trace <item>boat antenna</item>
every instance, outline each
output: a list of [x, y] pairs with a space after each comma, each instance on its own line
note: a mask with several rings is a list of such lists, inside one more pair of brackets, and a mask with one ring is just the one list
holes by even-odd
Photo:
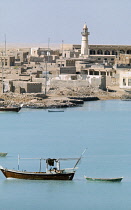
[[6, 34], [4, 35], [5, 39], [5, 57], [6, 55]]
[[2, 95], [4, 92], [4, 87], [3, 76], [3, 72], [4, 64], [2, 59]]
[[63, 46], [64, 40], [62, 40], [62, 59], [64, 57], [63, 54]]
[[18, 153], [18, 171], [19, 169], [20, 160], [19, 162], [20, 159], [20, 155]]
[[82, 153], [80, 157], [77, 161], [75, 165], [74, 166], [74, 170], [80, 161], [84, 153], [86, 152], [87, 148], [85, 148], [85, 149]]

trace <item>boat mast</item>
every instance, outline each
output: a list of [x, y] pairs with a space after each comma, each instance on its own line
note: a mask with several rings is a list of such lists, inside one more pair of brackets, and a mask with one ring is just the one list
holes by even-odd
[[46, 97], [46, 93], [47, 81], [47, 61], [45, 60], [46, 73], [45, 78], [45, 95]]
[[3, 50], [2, 53], [2, 95], [4, 92], [4, 84], [3, 77], [4, 69], [5, 61], [5, 57], [3, 57], [3, 54], [5, 54], [6, 57], [6, 34], [4, 35], [5, 39], [5, 53], [3, 53]]
[[62, 59], [64, 57], [63, 54], [63, 46], [64, 40], [62, 40]]
[[46, 70], [45, 79], [45, 94], [46, 96], [47, 88], [47, 66], [49, 62], [49, 48], [50, 38], [48, 38], [48, 44], [47, 57], [47, 61], [45, 57], [45, 66]]
[[58, 160], [56, 160], [56, 166], [57, 170], [60, 170], [60, 161]]
[[39, 172], [41, 172], [41, 164], [42, 158], [40, 158], [40, 167]]
[[83, 155], [87, 149], [87, 147], [83, 152], [78, 160], [75, 165], [74, 168], [75, 169], [81, 159]]
[[3, 65], [4, 67], [3, 59], [2, 57], [2, 95], [4, 91], [3, 83], [4, 85], [3, 78], [3, 67], [4, 69]]
[[48, 64], [49, 62], [49, 50], [50, 38], [48, 38]]
[[6, 55], [6, 33], [5, 35], [5, 57]]
[[20, 155], [18, 153], [18, 171], [19, 169], [19, 165]]

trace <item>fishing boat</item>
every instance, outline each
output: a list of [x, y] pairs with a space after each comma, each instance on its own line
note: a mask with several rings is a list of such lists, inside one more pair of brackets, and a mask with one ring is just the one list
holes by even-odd
[[123, 178], [124, 177], [112, 178], [93, 178], [84, 176], [86, 180], [93, 181], [101, 181], [114, 182], [120, 182]]
[[20, 111], [23, 105], [23, 104], [19, 106], [0, 106], [0, 111], [5, 111], [18, 112]]
[[0, 157], [4, 157], [8, 154], [6, 153], [1, 153], [0, 151]]
[[48, 112], [64, 112], [64, 110], [48, 110]]
[[[5, 168], [4, 169], [1, 165], [0, 168], [0, 169], [6, 178], [26, 179], [29, 180], [72, 180], [75, 174], [77, 168], [76, 167], [80, 160], [81, 160], [82, 156], [83, 155], [85, 151], [84, 151], [81, 156], [80, 158], [61, 158], [55, 159], [47, 158], [49, 159], [39, 158], [20, 158], [20, 156], [18, 156], [18, 170], [12, 170]], [[21, 171], [19, 169], [19, 160], [22, 159], [39, 159], [40, 161], [40, 167], [39, 172], [35, 172]], [[72, 168], [70, 168], [60, 169], [60, 161], [75, 160], [77, 159], [77, 161], [74, 167]], [[46, 163], [46, 172], [42, 172], [41, 169], [41, 163], [43, 159]]]
[[131, 99], [120, 99], [123, 101], [131, 101]]

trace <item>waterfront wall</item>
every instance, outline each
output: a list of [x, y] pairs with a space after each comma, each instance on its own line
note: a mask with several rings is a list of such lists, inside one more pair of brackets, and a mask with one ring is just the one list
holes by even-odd
[[53, 88], [75, 88], [90, 87], [99, 88], [105, 90], [106, 88], [106, 78], [104, 76], [100, 77], [99, 76], [97, 77], [93, 77], [95, 76], [89, 77], [87, 76], [85, 80], [66, 80], [54, 79], [56, 80], [52, 79], [50, 82], [50, 87]]

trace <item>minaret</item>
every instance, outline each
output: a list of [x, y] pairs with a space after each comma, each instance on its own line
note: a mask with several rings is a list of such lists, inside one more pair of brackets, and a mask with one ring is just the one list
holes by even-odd
[[89, 34], [87, 26], [88, 25], [84, 24], [83, 31], [81, 32], [82, 36], [81, 50], [81, 55], [88, 55], [88, 36], [90, 33]]

